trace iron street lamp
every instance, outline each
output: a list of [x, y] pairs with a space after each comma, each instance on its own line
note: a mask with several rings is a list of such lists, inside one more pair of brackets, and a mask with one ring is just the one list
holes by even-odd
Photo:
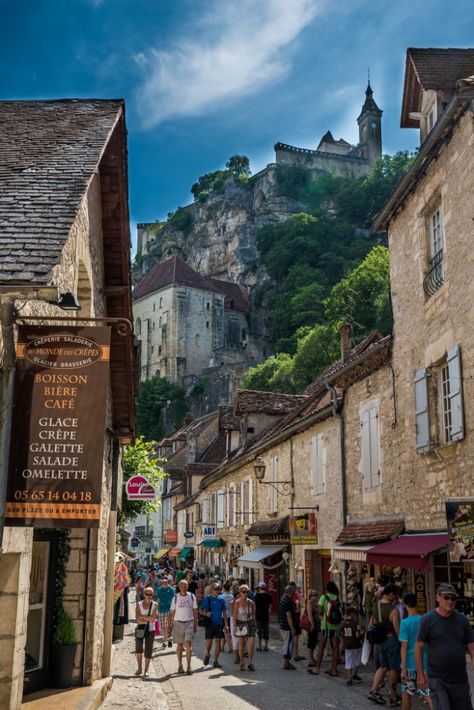
[[264, 481], [266, 465], [261, 457], [257, 457], [253, 462], [253, 466], [258, 484], [269, 485], [280, 494], [285, 495], [290, 495], [293, 491], [293, 484], [291, 480], [285, 481]]

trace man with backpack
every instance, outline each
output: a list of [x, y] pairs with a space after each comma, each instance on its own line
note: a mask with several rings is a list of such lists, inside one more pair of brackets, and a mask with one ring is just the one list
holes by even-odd
[[326, 584], [326, 593], [321, 596], [318, 604], [318, 608], [321, 619], [321, 632], [316, 667], [313, 673], [319, 674], [321, 664], [327, 641], [329, 640], [331, 651], [331, 668], [325, 673], [332, 677], [337, 677], [337, 665], [339, 658], [339, 644], [340, 628], [342, 620], [342, 613], [338, 587], [332, 580]]
[[393, 584], [388, 584], [385, 588], [381, 599], [374, 602], [371, 621], [367, 634], [368, 641], [376, 643], [379, 647], [379, 654], [380, 666], [374, 674], [372, 686], [367, 698], [376, 704], [385, 705], [386, 701], [378, 690], [382, 684], [386, 672], [388, 671], [389, 681], [390, 707], [396, 707], [401, 705], [401, 701], [397, 694], [398, 676], [401, 664], [400, 644], [398, 639], [400, 623], [399, 613], [395, 605], [399, 596], [399, 588]]

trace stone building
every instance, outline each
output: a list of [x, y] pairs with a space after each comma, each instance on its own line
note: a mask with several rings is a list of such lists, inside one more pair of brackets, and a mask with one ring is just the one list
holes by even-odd
[[176, 255], [169, 259], [154, 266], [135, 286], [133, 294], [134, 305], [135, 332], [140, 342], [140, 375], [142, 380], [158, 376], [185, 387], [195, 384], [203, 373], [224, 366], [250, 362], [258, 357], [260, 343], [252, 336], [247, 297], [236, 284], [202, 276]]
[[[67, 317], [67, 325], [90, 318], [131, 320], [131, 307], [126, 133], [124, 101], [63, 100], [57, 101], [0, 101], [0, 241], [2, 253], [0, 261], [0, 295], [2, 314], [2, 406], [2, 451], [0, 481], [5, 483], [7, 475], [6, 435], [11, 419], [8, 390], [18, 318], [41, 317], [44, 325], [51, 325], [50, 317]], [[125, 336], [112, 326], [106, 424], [104, 431], [101, 514], [99, 528], [66, 530], [71, 548], [67, 564], [63, 600], [65, 610], [73, 617], [77, 639], [73, 683], [87, 685], [109, 673], [112, 636], [113, 590], [109, 581], [113, 575], [117, 497], [121, 478], [120, 445], [134, 438], [133, 340], [130, 327]], [[62, 537], [57, 530], [8, 526], [8, 519], [3, 534], [0, 562], [0, 707], [11, 710], [19, 709], [23, 694], [52, 684], [54, 672], [51, 657], [56, 568]], [[66, 313], [57, 306], [61, 294], [72, 294], [79, 302], [80, 310]], [[1, 486], [3, 496], [0, 512], [4, 516], [5, 488]]]
[[320, 141], [316, 149], [299, 148], [278, 141], [275, 145], [275, 158], [276, 164], [287, 164], [325, 171], [346, 178], [353, 178], [365, 176], [378, 158], [382, 155], [381, 119], [382, 113], [373, 98], [373, 91], [369, 82], [365, 94], [366, 98], [357, 120], [359, 131], [359, 143], [355, 147], [343, 139], [335, 140], [331, 132], [327, 131]]

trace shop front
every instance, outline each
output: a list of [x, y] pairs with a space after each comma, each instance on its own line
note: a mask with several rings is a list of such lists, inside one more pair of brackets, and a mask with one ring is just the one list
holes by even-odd
[[202, 540], [202, 541], [199, 545], [199, 565], [201, 569], [203, 567], [207, 570], [211, 571], [215, 574], [221, 574], [227, 577], [227, 557], [224, 551], [225, 542], [221, 538], [215, 537], [210, 537]]
[[268, 545], [259, 547], [241, 556], [237, 561], [239, 570], [239, 574], [247, 580], [252, 589], [255, 589], [260, 581], [265, 581], [267, 585], [267, 589], [272, 597], [272, 602], [271, 613], [277, 613], [280, 599], [289, 580], [289, 574], [288, 565], [289, 555], [287, 551], [287, 545]]

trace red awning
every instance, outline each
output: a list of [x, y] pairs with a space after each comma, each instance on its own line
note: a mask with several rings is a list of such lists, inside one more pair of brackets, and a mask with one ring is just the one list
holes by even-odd
[[433, 552], [449, 545], [447, 532], [442, 534], [406, 535], [394, 539], [371, 548], [367, 552], [367, 564], [372, 564], [385, 565], [393, 567], [403, 567], [423, 570], [427, 570], [429, 567], [428, 555]]
[[169, 552], [168, 557], [177, 557], [180, 553], [183, 548], [181, 547], [175, 547]]

